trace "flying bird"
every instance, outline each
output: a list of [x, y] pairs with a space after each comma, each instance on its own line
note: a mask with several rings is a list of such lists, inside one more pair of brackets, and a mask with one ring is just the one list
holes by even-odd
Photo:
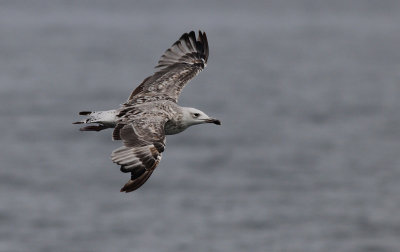
[[111, 155], [112, 161], [120, 166], [121, 172], [131, 174], [130, 180], [121, 188], [121, 192], [131, 192], [142, 186], [149, 178], [161, 160], [166, 143], [166, 135], [177, 134], [194, 125], [208, 123], [221, 124], [219, 120], [210, 117], [198, 109], [187, 107], [182, 107], [177, 104], [179, 95], [186, 84], [206, 67], [209, 54], [209, 48], [206, 33], [199, 31], [197, 38], [194, 31], [182, 35], [161, 57], [156, 67], [157, 71], [152, 75], [144, 79], [142, 83], [131, 93], [127, 101], [116, 109], [105, 111], [83, 111], [78, 113], [86, 118], [73, 124], [90, 124], [79, 129], [83, 131], [99, 131], [113, 127], [112, 140], [122, 140], [123, 146], [113, 151]]

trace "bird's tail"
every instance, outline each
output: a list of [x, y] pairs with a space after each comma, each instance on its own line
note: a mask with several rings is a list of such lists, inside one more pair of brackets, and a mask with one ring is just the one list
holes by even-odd
[[79, 112], [79, 115], [87, 116], [87, 118], [79, 121], [74, 122], [73, 124], [94, 124], [96, 125], [91, 125], [80, 128], [80, 131], [100, 131], [104, 129], [110, 128], [114, 128], [116, 124], [116, 117], [117, 111], [115, 110], [109, 110], [107, 111], [97, 111], [99, 112], [91, 111], [83, 111]]

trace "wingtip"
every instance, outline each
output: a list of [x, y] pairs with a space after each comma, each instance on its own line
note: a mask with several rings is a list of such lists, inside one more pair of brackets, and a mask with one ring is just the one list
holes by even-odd
[[120, 190], [120, 192], [124, 192], [127, 193], [126, 186], [125, 184]]
[[188, 36], [194, 38], [192, 39], [196, 40], [196, 34], [193, 30], [189, 32], [188, 35]]
[[134, 182], [134, 181], [130, 179], [120, 190], [120, 192], [123, 192], [128, 193], [137, 189], [138, 188], [132, 187], [132, 186]]

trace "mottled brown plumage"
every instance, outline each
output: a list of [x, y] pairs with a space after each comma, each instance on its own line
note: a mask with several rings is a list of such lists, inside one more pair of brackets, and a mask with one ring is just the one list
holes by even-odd
[[176, 102], [178, 101], [179, 94], [188, 81], [197, 75], [206, 65], [209, 53], [207, 37], [205, 33], [200, 31], [197, 40], [194, 32], [192, 30], [190, 33], [186, 33], [168, 49], [165, 52], [161, 57], [156, 68], [160, 69], [152, 75], [146, 78], [132, 93], [128, 99], [127, 103], [131, 104], [141, 102], [160, 100], [170, 100]]
[[199, 31], [198, 38], [193, 31], [184, 34], [162, 55], [156, 67], [158, 71], [146, 78], [131, 94], [126, 102], [117, 110], [94, 112], [85, 111], [80, 113], [90, 118], [75, 123], [97, 123], [97, 126], [87, 126], [80, 129], [86, 131], [95, 131], [110, 127], [114, 128], [112, 136], [114, 140], [122, 140], [124, 146], [113, 151], [111, 155], [112, 161], [121, 166], [120, 170], [125, 173], [131, 173], [131, 179], [122, 187], [121, 192], [130, 192], [136, 190], [146, 182], [161, 160], [162, 154], [165, 148], [165, 135], [177, 134], [192, 125], [203, 123], [210, 123], [221, 124], [218, 120], [209, 117], [199, 110], [177, 106], [178, 98], [184, 86], [206, 66], [209, 53], [207, 37], [204, 32]]

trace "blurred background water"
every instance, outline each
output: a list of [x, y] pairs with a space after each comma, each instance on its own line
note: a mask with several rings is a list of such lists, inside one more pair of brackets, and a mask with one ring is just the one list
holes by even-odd
[[[0, 251], [280, 251], [287, 252], [400, 251], [400, 182], [400, 1], [319, 1], [315, 0], [269, 1], [172, 1], [82, 0], [0, 1], [0, 168]], [[128, 179], [109, 158], [110, 153], [122, 143], [111, 141], [111, 132], [82, 133], [71, 123], [79, 118], [76, 112], [89, 109], [100, 110], [116, 108], [144, 78], [151, 74], [160, 55], [183, 33], [192, 30], [206, 30], [209, 38], [210, 54], [208, 67], [184, 89], [179, 104], [198, 108], [222, 120], [222, 126], [208, 125], [194, 127], [179, 135], [169, 137], [163, 161], [148, 182], [138, 191], [128, 194], [119, 193], [119, 189]]]

